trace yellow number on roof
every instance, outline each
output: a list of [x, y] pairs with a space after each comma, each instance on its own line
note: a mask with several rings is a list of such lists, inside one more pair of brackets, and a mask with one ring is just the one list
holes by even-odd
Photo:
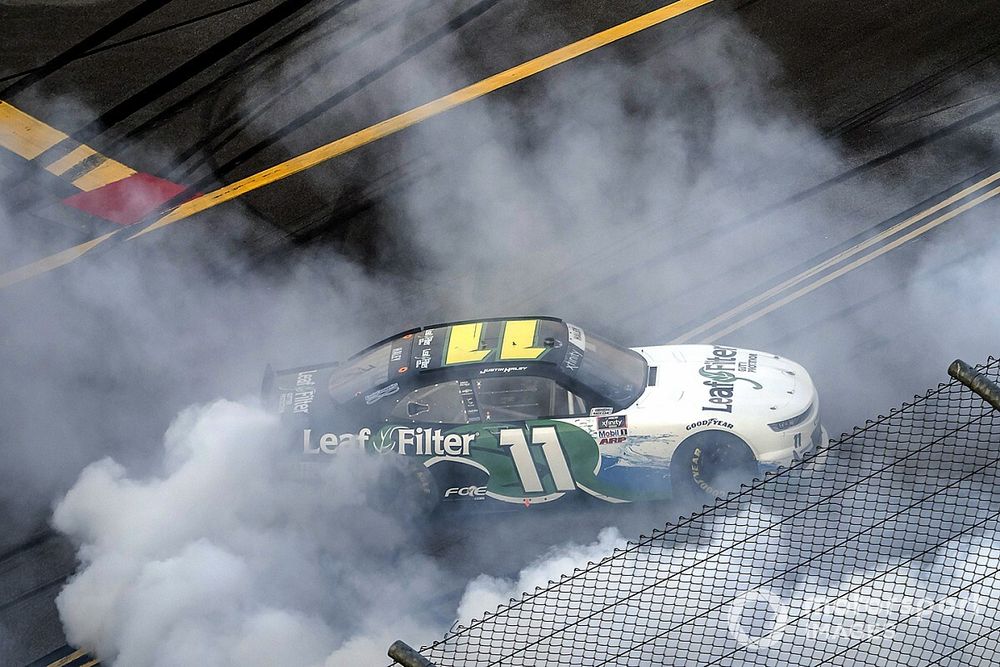
[[538, 325], [538, 320], [520, 320], [506, 322], [503, 336], [499, 360], [523, 360], [536, 359], [546, 351], [545, 347], [533, 347]]
[[445, 365], [482, 361], [491, 353], [491, 349], [480, 349], [484, 323], [459, 324], [452, 327], [444, 361]]

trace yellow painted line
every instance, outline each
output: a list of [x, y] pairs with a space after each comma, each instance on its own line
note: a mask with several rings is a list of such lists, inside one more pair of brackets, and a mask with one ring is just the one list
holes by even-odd
[[134, 238], [178, 221], [315, 166], [321, 163], [388, 136], [504, 87], [520, 81], [567, 61], [708, 4], [714, 0], [679, 0], [673, 3], [590, 36], [538, 57], [420, 106], [302, 154], [257, 173], [183, 203], [148, 227], [128, 238]]
[[73, 185], [84, 191], [90, 191], [111, 183], [119, 181], [136, 173], [136, 171], [124, 165], [113, 160], [107, 160], [71, 182]]
[[0, 146], [30, 161], [46, 150], [65, 139], [67, 135], [53, 128], [22, 112], [6, 102], [0, 102]]
[[[864, 251], [883, 240], [892, 236], [948, 207], [975, 192], [999, 180], [1000, 171], [985, 178], [925, 210], [900, 222], [872, 237], [835, 255], [764, 292], [674, 339], [669, 342], [675, 344], [687, 342], [708, 332], [715, 327], [742, 312], [747, 311], [761, 303]], [[731, 327], [714, 336], [721, 336], [732, 332], [735, 328]], [[746, 320], [741, 320], [742, 324], [757, 319], [758, 315]], [[763, 312], [771, 312], [772, 308]], [[952, 215], [948, 220], [956, 216]]]
[[[33, 160], [52, 147], [67, 139], [68, 135], [50, 126], [6, 102], [0, 102], [0, 147], [12, 152], [28, 160]], [[104, 162], [71, 182], [81, 190], [88, 191], [128, 177], [136, 171], [116, 161], [106, 158]], [[47, 171], [58, 176], [68, 171], [83, 160], [97, 154], [97, 150], [85, 145], [80, 145], [58, 160], [46, 167]]]
[[79, 648], [78, 650], [48, 665], [47, 667], [64, 667], [70, 663], [86, 655], [85, 651]]
[[1000, 194], [999, 186], [931, 221], [869, 254], [858, 259], [825, 276], [821, 279], [798, 290], [724, 329], [716, 333], [714, 337], [720, 338], [809, 293], [856, 268], [865, 264], [934, 228], [952, 219], [974, 207]]
[[109, 239], [122, 229], [118, 229], [99, 237], [27, 265], [10, 271], [0, 275], [0, 289], [5, 288], [67, 264], [85, 254], [98, 245]]
[[80, 667], [94, 667], [100, 664], [98, 660], [94, 659], [87, 662], [79, 666]]
[[55, 175], [61, 175], [83, 160], [97, 154], [96, 150], [86, 145], [80, 145], [65, 156], [49, 165], [46, 169]]

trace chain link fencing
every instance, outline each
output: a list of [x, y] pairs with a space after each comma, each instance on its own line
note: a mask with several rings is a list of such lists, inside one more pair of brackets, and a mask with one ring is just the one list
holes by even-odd
[[[1000, 485], [1000, 413], [956, 379], [826, 445], [805, 460], [746, 486], [695, 515], [672, 524], [554, 582], [453, 631], [419, 652], [437, 666], [645, 665], [736, 666], [877, 664], [881, 667], [998, 664], [1000, 635]], [[992, 358], [976, 369], [994, 383], [1000, 373], [1000, 360]]]

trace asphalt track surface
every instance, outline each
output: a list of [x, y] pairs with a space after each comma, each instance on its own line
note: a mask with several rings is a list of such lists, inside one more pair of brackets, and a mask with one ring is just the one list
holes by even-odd
[[[998, 211], [992, 177], [1000, 168], [997, 75], [1000, 64], [1000, 14], [989, 0], [857, 3], [816, 0], [718, 0], [580, 58], [627, 61], [639, 78], [670, 69], [662, 53], [720, 22], [734, 21], [773, 53], [779, 75], [770, 84], [842, 159], [840, 170], [811, 173], [808, 163], [798, 184], [730, 223], [735, 244], [774, 217], [801, 219], [808, 231], [785, 248], [748, 246], [742, 261], [706, 276], [703, 290], [615, 304], [609, 333], [628, 341], [713, 340], [780, 351], [812, 368], [836, 434], [940, 380], [951, 358], [929, 355], [946, 327], [963, 330], [955, 355], [977, 361], [994, 349], [995, 332], [983, 328], [981, 297], [933, 304], [940, 312], [919, 312], [908, 298], [914, 284], [933, 283], [958, 265], [979, 273]], [[372, 9], [367, 0], [261, 0], [187, 3], [148, 0], [73, 4], [9, 3], [0, 5], [0, 99], [128, 166], [206, 192], [263, 170], [306, 151], [452, 91], [446, 86], [411, 86], [415, 71], [439, 61], [446, 41], [465, 54], [460, 68], [469, 84], [656, 8], [640, 2], [553, 2], [539, 6], [514, 0], [459, 1], [391, 47], [362, 50], [363, 43], [425, 14], [432, 3], [419, 0], [366, 25], [363, 37], [348, 28]], [[146, 251], [181, 252], [197, 243], [217, 243], [265, 271], [279, 270], [300, 255], [330, 249], [352, 256], [376, 276], [419, 282], [426, 278], [394, 232], [395, 212], [386, 202], [447, 161], [447, 152], [426, 160], [402, 160], [405, 130], [266, 187], [135, 241]], [[0, 654], [3, 664], [26, 664], [66, 645], [52, 600], [73, 568], [72, 550], [38, 518], [10, 517], [8, 538], [0, 551]], [[76, 189], [32, 162], [4, 152], [0, 156], [0, 182], [34, 241], [30, 250], [2, 249], [4, 271], [118, 229], [114, 224], [59, 206]], [[570, 61], [522, 83], [490, 93], [527, 117], [576, 65]], [[598, 293], [623, 272], [637, 272], [672, 260], [676, 247], [638, 243], [632, 264], [590, 276], [578, 289]], [[877, 387], [857, 387], [823, 357], [833, 349], [847, 367], [866, 366], [889, 380]], [[842, 213], [826, 230], [809, 227], [806, 220], [816, 200]], [[43, 275], [12, 288], [42, 304], [53, 284]], [[836, 345], [844, 319], [864, 323], [866, 330], [847, 348]], [[244, 90], [281, 72], [282, 87], [244, 102]], [[472, 110], [460, 108], [426, 122], [445, 128]], [[835, 307], [815, 308], [810, 299], [835, 285]], [[100, 262], [123, 249], [120, 244], [77, 261]], [[696, 249], [710, 240], [688, 229], [683, 242]], [[510, 303], [516, 312], [533, 311], [531, 294]], [[919, 228], [920, 232], [875, 255], [869, 255]], [[164, 421], [181, 406], [164, 406]], [[387, 322], [385, 335], [401, 327]]]

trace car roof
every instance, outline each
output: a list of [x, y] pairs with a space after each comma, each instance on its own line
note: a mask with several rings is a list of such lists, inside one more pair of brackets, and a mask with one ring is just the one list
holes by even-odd
[[498, 317], [462, 320], [429, 325], [413, 328], [390, 336], [372, 344], [350, 357], [347, 361], [360, 357], [372, 350], [392, 342], [403, 340], [410, 336], [429, 330], [447, 329], [450, 331], [452, 327], [480, 323], [494, 323], [505, 324], [512, 321], [536, 320], [556, 323], [564, 325], [564, 321], [559, 318], [549, 316], [528, 315], [519, 317]]
[[543, 317], [497, 318], [446, 323], [406, 331], [377, 343], [354, 355], [331, 372], [330, 389], [335, 401], [343, 402], [387, 383], [413, 387], [431, 379], [426, 374], [432, 374], [435, 380], [495, 374], [554, 374], [566, 353], [567, 325], [557, 318]]

